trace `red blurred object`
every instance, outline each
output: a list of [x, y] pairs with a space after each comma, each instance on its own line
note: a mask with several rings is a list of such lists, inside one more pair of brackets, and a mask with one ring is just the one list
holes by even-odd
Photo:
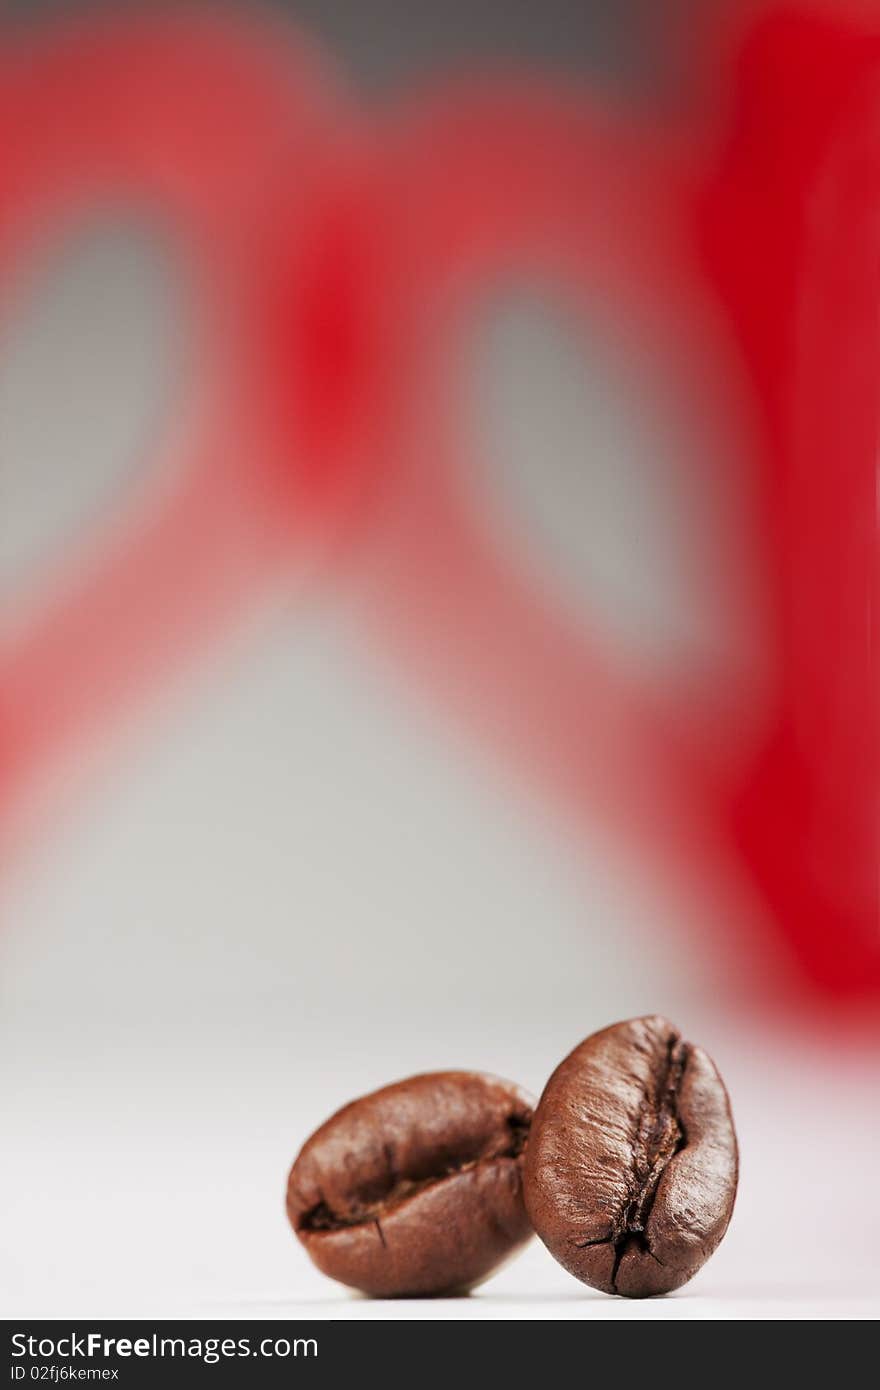
[[[706, 416], [735, 434], [739, 425], [730, 387], [738, 366], [734, 349], [711, 316], [708, 290], [694, 258], [692, 232], [696, 190], [692, 162], [675, 143], [590, 103], [582, 88], [567, 92], [525, 77], [451, 87], [414, 106], [388, 138], [383, 163], [391, 264], [386, 273], [384, 338], [395, 346], [397, 395], [372, 448], [389, 473], [374, 566], [374, 615], [381, 637], [425, 690], [577, 814], [635, 831], [659, 856], [696, 854], [706, 835], [719, 782], [730, 785], [732, 769], [742, 764], [756, 694], [740, 671], [667, 664], [652, 677], [592, 620], [566, 611], [517, 543], [502, 534], [479, 497], [487, 476], [468, 432], [468, 355], [462, 348], [492, 293], [526, 277], [589, 321], [599, 302], [610, 308], [622, 338], [638, 355], [675, 356]], [[732, 613], [741, 607], [742, 569], [718, 536], [691, 534], [684, 562], [689, 584]], [[742, 464], [746, 443], [730, 441], [730, 454]], [[682, 464], [704, 467], [703, 457]]]
[[[583, 93], [523, 79], [451, 87], [397, 115], [379, 140], [346, 107], [313, 53], [279, 40], [275, 27], [188, 11], [48, 30], [14, 48], [0, 71], [0, 129], [9, 133], [0, 171], [0, 275], [7, 280], [96, 209], [132, 205], [157, 220], [181, 249], [192, 299], [195, 346], [187, 402], [124, 517], [90, 545], [0, 649], [4, 812], [16, 806], [42, 772], [104, 726], [110, 714], [216, 637], [274, 579], [327, 561], [328, 544], [354, 524], [374, 625], [421, 686], [576, 814], [596, 812], [701, 869], [702, 844], [716, 837], [735, 850], [805, 972], [826, 993], [880, 992], [877, 618], [878, 284], [874, 203], [880, 147], [874, 134], [880, 27], [818, 5], [730, 7], [697, 66], [715, 77], [711, 119], [672, 129], [606, 112]], [[773, 689], [768, 703], [763, 671], [738, 666], [735, 639], [705, 669], [668, 666], [652, 681], [587, 623], [574, 623], [513, 544], [498, 546], [467, 477], [458, 344], [487, 289], [526, 270], [559, 287], [580, 311], [599, 294], [639, 353], [674, 354], [734, 463], [760, 477], [759, 563], [750, 558], [756, 538], [693, 534], [686, 558], [691, 585], [737, 615], [756, 585], [772, 614]], [[758, 447], [744, 426], [743, 386], [761, 420]]]
[[273, 241], [285, 181], [297, 180], [297, 217], [286, 219], [287, 255], [292, 262], [325, 193], [329, 167], [338, 168], [337, 149], [349, 139], [348, 114], [319, 57], [272, 24], [185, 10], [43, 27], [9, 46], [0, 73], [0, 129], [6, 133], [0, 170], [0, 277], [6, 282], [39, 269], [45, 255], [94, 217], [119, 212], [138, 215], [165, 235], [182, 268], [192, 355], [177, 407], [122, 512], [85, 539], [0, 645], [0, 704], [3, 754], [2, 819], [33, 791], [56, 761], [105, 728], [113, 712], [209, 644], [265, 587], [270, 576], [313, 565], [323, 552], [329, 503], [319, 479], [323, 456], [313, 447], [309, 470], [297, 476], [287, 399], [271, 396], [254, 345], [276, 286], [267, 283], [265, 260]]
[[[395, 274], [403, 320], [402, 399], [381, 455], [397, 460], [391, 534], [381, 556], [379, 609], [385, 635], [428, 691], [577, 810], [617, 816], [677, 857], [700, 854], [703, 830], [713, 824], [734, 848], [807, 979], [828, 995], [875, 997], [880, 989], [880, 862], [878, 858], [877, 498], [878, 412], [875, 194], [878, 33], [814, 7], [749, 6], [750, 26], [721, 25], [738, 39], [724, 126], [691, 144], [674, 132], [613, 121], [579, 94], [570, 101], [527, 80], [500, 90], [484, 82], [429, 101], [391, 145], [390, 200], [395, 212]], [[598, 288], [649, 343], [657, 323], [690, 317], [684, 307], [717, 294], [738, 347], [703, 335], [691, 363], [699, 389], [744, 365], [761, 421], [758, 554], [771, 617], [772, 685], [768, 707], [755, 725], [748, 683], [717, 709], [723, 674], [703, 690], [630, 678], [618, 654], [576, 630], [527, 573], [513, 570], [486, 532], [468, 480], [469, 444], [458, 437], [462, 408], [453, 344], [485, 288], [512, 271], [538, 267], [563, 284], [576, 305]], [[710, 567], [693, 571], [696, 584], [737, 584]], [[756, 752], [740, 734], [764, 726]], [[717, 74], [732, 56], [714, 49], [710, 58]]]
[[877, 583], [879, 558], [877, 474], [880, 439], [880, 316], [878, 185], [880, 178], [880, 21], [845, 19], [843, 6], [774, 6], [756, 20], [735, 60], [731, 129], [708, 183], [700, 224], [706, 264], [734, 323], [762, 410], [765, 435], [764, 525], [780, 672], [774, 723], [761, 755], [731, 807], [732, 832], [774, 913], [816, 984], [838, 993], [880, 990], [880, 770]]

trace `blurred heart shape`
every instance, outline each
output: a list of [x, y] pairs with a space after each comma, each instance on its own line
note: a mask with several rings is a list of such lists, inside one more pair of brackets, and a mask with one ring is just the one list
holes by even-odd
[[6, 49], [0, 71], [0, 129], [7, 133], [0, 181], [0, 295], [7, 306], [40, 268], [102, 218], [126, 215], [166, 242], [179, 273], [179, 300], [189, 336], [171, 407], [138, 460], [125, 495], [61, 538], [37, 582], [19, 594], [0, 640], [1, 821], [39, 792], [41, 781], [113, 723], [114, 717], [200, 652], [281, 573], [313, 570], [322, 546], [312, 514], [314, 486], [296, 488], [297, 459], [279, 401], [269, 400], [258, 345], [272, 288], [266, 282], [264, 255], [273, 236], [281, 186], [296, 180], [299, 222], [287, 226], [292, 247], [322, 194], [325, 168], [347, 122], [346, 105], [321, 56], [284, 26], [181, 6], [179, 11], [143, 12], [24, 29]]
[[[582, 89], [522, 76], [448, 84], [396, 111], [387, 133], [382, 173], [389, 254], [383, 299], [397, 394], [371, 445], [387, 486], [364, 559], [367, 617], [381, 643], [425, 695], [568, 811], [582, 824], [632, 836], [654, 863], [689, 868], [719, 853], [720, 808], [754, 755], [768, 677], [750, 497], [754, 482], [748, 396], [734, 339], [695, 257], [694, 230], [703, 170], [686, 142], [597, 102]], [[676, 389], [693, 429], [690, 449], [676, 458], [679, 498], [704, 498], [716, 482], [727, 506], [684, 531], [680, 583], [694, 592], [716, 641], [645, 664], [604, 621], [597, 596], [586, 586], [575, 609], [551, 576], [554, 560], [514, 524], [502, 486], [494, 496], [469, 400], [471, 349], [487, 300], [524, 282], [585, 329], [598, 317], [613, 324], [624, 360]], [[644, 398], [633, 397], [630, 409], [648, 411]], [[534, 407], [534, 385], [523, 408]]]

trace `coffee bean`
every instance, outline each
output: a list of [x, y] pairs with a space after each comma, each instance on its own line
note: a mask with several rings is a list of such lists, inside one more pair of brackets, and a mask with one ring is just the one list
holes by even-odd
[[525, 1162], [524, 1183], [526, 1204], [536, 1232], [559, 1262], [580, 1280], [604, 1292], [639, 1297], [669, 1292], [688, 1282], [715, 1250], [729, 1225], [739, 1175], [737, 1145], [727, 1092], [713, 1063], [702, 1049], [682, 1040], [679, 1030], [663, 1018], [648, 1017], [614, 1025], [588, 1038], [563, 1061], [548, 1082], [534, 1115]]
[[337, 1112], [307, 1141], [290, 1171], [286, 1207], [292, 1226], [318, 1268], [332, 1278], [374, 1296], [433, 1295], [466, 1290], [492, 1274], [531, 1234], [522, 1196], [522, 1157], [532, 1115], [530, 1103], [513, 1084], [480, 1074], [449, 1072], [416, 1076], [363, 1097]]

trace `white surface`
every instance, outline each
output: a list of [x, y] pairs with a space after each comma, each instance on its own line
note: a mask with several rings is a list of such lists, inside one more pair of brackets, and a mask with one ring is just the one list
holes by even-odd
[[742, 1149], [742, 1178], [737, 1210], [726, 1242], [690, 1287], [671, 1297], [638, 1304], [603, 1297], [577, 1285], [537, 1243], [469, 1299], [380, 1303], [350, 1296], [315, 1272], [287, 1228], [282, 1205], [287, 1166], [310, 1129], [349, 1096], [407, 1071], [442, 1065], [500, 1066], [537, 1089], [558, 1054], [576, 1040], [570, 1019], [531, 1035], [527, 1022], [499, 1018], [483, 1038], [413, 1036], [403, 1059], [390, 1035], [366, 1056], [358, 1041], [364, 1020], [349, 1016], [344, 1034], [314, 1030], [304, 1039], [294, 1020], [203, 1019], [205, 1031], [174, 1035], [157, 1020], [152, 1044], [146, 1047], [141, 1028], [89, 1015], [29, 1037], [27, 1079], [15, 1048], [3, 1045], [4, 1141], [0, 1155], [3, 1243], [0, 1310], [6, 1317], [408, 1318], [874, 1318], [880, 1313], [880, 1277], [876, 1257], [880, 1224], [874, 1199], [878, 1128], [874, 1067], [837, 1057], [751, 1030], [715, 1046], [734, 1098]]
[[[0, 1314], [8, 1317], [419, 1318], [537, 1318], [866, 1317], [878, 1315], [880, 1213], [875, 1198], [880, 1135], [877, 1052], [835, 1045], [816, 1031], [775, 1031], [734, 1011], [737, 985], [709, 934], [688, 936], [658, 892], [634, 896], [619, 864], [564, 835], [480, 760], [466, 760], [430, 719], [406, 718], [408, 702], [338, 640], [299, 618], [294, 636], [282, 622], [245, 664], [233, 652], [210, 692], [202, 685], [164, 717], [163, 740], [151, 733], [28, 863], [4, 868], [0, 945]], [[730, 1233], [713, 1260], [688, 1288], [668, 1299], [632, 1304], [582, 1290], [537, 1244], [468, 1300], [377, 1303], [351, 1297], [315, 1272], [285, 1223], [283, 1197], [288, 1168], [301, 1142], [339, 1104], [391, 1080], [418, 1071], [461, 1066], [507, 1075], [537, 1094], [557, 1061], [583, 1036], [617, 1017], [664, 1011], [715, 1056], [731, 1090], [743, 1153], [740, 1195]]]

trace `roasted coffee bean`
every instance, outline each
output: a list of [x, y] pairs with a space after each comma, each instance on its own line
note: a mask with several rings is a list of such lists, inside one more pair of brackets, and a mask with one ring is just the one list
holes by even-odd
[[562, 1062], [548, 1082], [534, 1115], [525, 1162], [524, 1183], [526, 1204], [536, 1232], [561, 1264], [583, 1282], [608, 1293], [637, 1297], [666, 1293], [686, 1283], [717, 1248], [729, 1224], [737, 1186], [738, 1152], [728, 1096], [714, 1064], [702, 1049], [682, 1040], [679, 1030], [663, 1018], [649, 1017], [613, 1025], [587, 1039]]
[[480, 1074], [449, 1072], [416, 1076], [363, 1097], [337, 1112], [307, 1141], [290, 1171], [286, 1207], [292, 1226], [318, 1268], [332, 1278], [374, 1296], [435, 1295], [466, 1290], [491, 1275], [531, 1234], [522, 1196], [522, 1158], [532, 1114], [528, 1099], [512, 1084]]

